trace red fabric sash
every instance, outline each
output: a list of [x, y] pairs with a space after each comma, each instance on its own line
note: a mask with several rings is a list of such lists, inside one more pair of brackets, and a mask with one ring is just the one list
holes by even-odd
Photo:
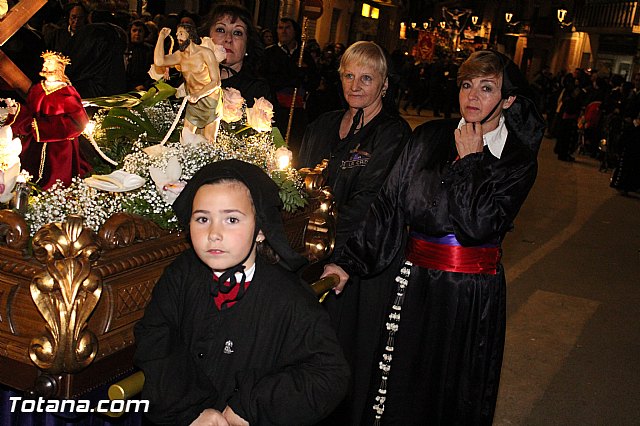
[[497, 271], [497, 265], [501, 257], [501, 250], [499, 246], [465, 247], [458, 244], [446, 244], [437, 242], [427, 241], [412, 234], [408, 242], [406, 252], [407, 260], [421, 267], [440, 270], [444, 271], [475, 274], [488, 274], [495, 275]]

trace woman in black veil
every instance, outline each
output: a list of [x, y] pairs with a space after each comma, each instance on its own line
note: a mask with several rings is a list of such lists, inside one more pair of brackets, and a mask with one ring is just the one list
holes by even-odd
[[481, 50], [471, 55], [459, 69], [458, 79], [461, 120], [443, 120], [428, 122], [417, 128], [381, 190], [359, 231], [349, 239], [334, 264], [326, 265], [325, 274], [336, 273], [342, 278], [335, 292], [350, 292], [350, 286], [344, 287], [349, 275], [372, 277], [363, 282], [355, 343], [359, 355], [354, 365], [354, 383], [349, 424], [491, 424], [496, 403], [505, 336], [506, 316], [506, 284], [501, 258], [501, 243], [533, 185], [537, 174], [537, 154], [544, 130], [544, 121], [536, 110], [526, 82], [516, 65], [502, 54]]

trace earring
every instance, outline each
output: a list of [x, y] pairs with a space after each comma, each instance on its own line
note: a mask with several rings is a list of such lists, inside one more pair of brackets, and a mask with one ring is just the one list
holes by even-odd
[[386, 95], [386, 90], [383, 90], [381, 94], [382, 97], [385, 97]]
[[244, 55], [246, 58], [248, 55], [248, 54], [246, 51]]

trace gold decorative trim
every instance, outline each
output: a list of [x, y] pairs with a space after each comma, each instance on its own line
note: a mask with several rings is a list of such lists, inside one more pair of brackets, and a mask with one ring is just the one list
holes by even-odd
[[36, 118], [33, 118], [32, 122], [32, 126], [35, 132], [36, 141], [39, 142], [41, 142], [40, 137], [38, 125]]
[[333, 196], [328, 187], [313, 192], [314, 197], [318, 200], [319, 206], [315, 211], [310, 214], [307, 226], [304, 232], [305, 254], [307, 258], [313, 261], [318, 261], [328, 258], [333, 252], [335, 246], [336, 220], [335, 203]]
[[57, 85], [53, 85], [50, 87], [46, 84], [46, 80], [41, 80], [41, 85], [46, 95], [49, 95], [71, 84], [66, 84], [68, 83]]
[[83, 219], [78, 216], [70, 215], [65, 222], [48, 224], [39, 229], [33, 239], [34, 256], [45, 265], [45, 271], [35, 276], [30, 285], [32, 299], [47, 323], [44, 334], [32, 339], [29, 348], [30, 359], [42, 370], [52, 374], [79, 372], [93, 361], [98, 351], [97, 337], [87, 328], [87, 321], [99, 301], [102, 290], [102, 280], [91, 270], [91, 263], [100, 253], [94, 232], [83, 226]]
[[312, 192], [321, 190], [325, 186], [326, 182], [324, 171], [328, 165], [328, 160], [324, 159], [321, 163], [317, 164], [314, 168], [303, 168], [299, 169], [299, 171], [303, 177], [305, 186], [308, 192]]

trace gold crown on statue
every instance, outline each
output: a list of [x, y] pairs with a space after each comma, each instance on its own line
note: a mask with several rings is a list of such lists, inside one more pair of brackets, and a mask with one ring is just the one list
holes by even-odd
[[51, 51], [45, 51], [41, 56], [44, 60], [51, 59], [53, 59], [60, 63], [64, 65], [69, 65], [71, 61], [70, 61], [69, 57], [65, 56], [60, 53]]

